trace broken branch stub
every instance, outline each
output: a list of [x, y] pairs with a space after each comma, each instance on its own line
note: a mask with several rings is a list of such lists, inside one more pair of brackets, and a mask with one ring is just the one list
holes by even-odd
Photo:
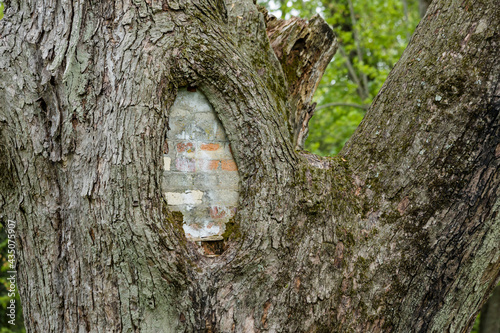
[[311, 102], [315, 91], [329, 62], [330, 62], [338, 47], [337, 39], [329, 25], [318, 15], [313, 16], [309, 21], [294, 17], [288, 20], [281, 20], [265, 12], [267, 27], [267, 33], [272, 47], [282, 67], [284, 75], [288, 85], [288, 101], [290, 105], [288, 117], [293, 132], [294, 144], [296, 148], [303, 149], [304, 143], [308, 133], [308, 123], [314, 112], [315, 104]]

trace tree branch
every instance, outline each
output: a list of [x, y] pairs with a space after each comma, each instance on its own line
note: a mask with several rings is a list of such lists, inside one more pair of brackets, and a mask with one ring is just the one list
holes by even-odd
[[288, 84], [288, 100], [290, 105], [289, 122], [293, 132], [294, 143], [296, 147], [302, 148], [308, 133], [308, 122], [315, 110], [312, 104], [312, 97], [328, 64], [332, 58], [338, 46], [334, 33], [325, 21], [318, 15], [313, 16], [309, 21], [297, 18], [293, 18], [289, 20], [280, 20], [266, 13], [267, 31], [272, 47], [282, 67], [284, 75]]
[[[490, 2], [486, 4], [491, 12], [476, 8], [472, 10], [444, 1], [435, 1], [418, 27], [402, 57], [392, 71], [359, 127], [339, 155], [350, 163], [360, 183], [364, 185], [371, 201], [368, 207], [383, 207], [380, 222], [385, 234], [393, 234], [392, 242], [404, 256], [394, 260], [390, 270], [411, 272], [411, 277], [397, 277], [398, 288], [405, 290], [401, 303], [393, 309], [398, 313], [400, 323], [412, 323], [412, 331], [461, 331], [481, 303], [486, 290], [496, 282], [500, 268], [500, 254], [497, 241], [489, 245], [490, 240], [497, 238], [500, 232], [497, 213], [500, 202], [500, 131], [498, 115], [500, 111], [500, 63], [496, 55], [500, 39], [498, 32], [500, 21], [499, 9]], [[393, 331], [408, 330], [399, 324]], [[432, 39], [432, 47], [426, 47]], [[435, 299], [436, 293], [443, 297]]]

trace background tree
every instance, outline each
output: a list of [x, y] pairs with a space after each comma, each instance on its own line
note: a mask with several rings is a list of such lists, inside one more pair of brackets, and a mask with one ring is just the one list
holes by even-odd
[[[498, 123], [500, 66], [496, 53], [499, 42], [499, 10], [492, 0], [478, 4], [436, 1], [351, 140], [337, 158], [321, 158], [301, 150], [311, 112], [312, 94], [336, 47], [332, 31], [321, 19], [280, 21], [258, 11], [252, 1], [136, 2], [67, 3], [31, 3], [11, 1], [0, 25], [0, 91], [5, 101], [0, 107], [2, 212], [18, 222], [18, 245], [21, 250], [19, 277], [28, 331], [228, 331], [458, 331], [468, 329], [485, 297], [495, 286], [500, 268], [498, 207], [499, 129]], [[241, 177], [240, 203], [233, 233], [226, 238], [226, 251], [218, 258], [203, 257], [185, 237], [161, 197], [161, 160], [168, 124], [168, 111], [180, 86], [196, 86], [210, 99], [228, 134]]]

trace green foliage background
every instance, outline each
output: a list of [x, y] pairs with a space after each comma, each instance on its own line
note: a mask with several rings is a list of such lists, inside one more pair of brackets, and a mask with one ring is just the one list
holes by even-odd
[[[388, 74], [400, 57], [419, 21], [418, 0], [411, 0], [280, 0], [260, 2], [279, 18], [287, 18], [291, 15], [309, 18], [315, 14], [321, 15], [336, 33], [340, 45], [339, 49], [328, 67], [317, 91], [315, 99], [318, 105], [310, 124], [309, 138], [306, 142], [306, 149], [321, 155], [332, 155], [338, 153], [361, 121], [368, 107], [382, 86]], [[331, 103], [359, 105], [361, 107], [343, 106], [345, 105], [323, 107]]]

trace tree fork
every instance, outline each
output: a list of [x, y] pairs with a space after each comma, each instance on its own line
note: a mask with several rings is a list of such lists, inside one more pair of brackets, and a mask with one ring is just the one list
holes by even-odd
[[[500, 12], [494, 1], [459, 2], [435, 1], [352, 139], [338, 157], [322, 158], [300, 150], [312, 111], [310, 100], [327, 63], [336, 49], [334, 36], [321, 19], [280, 21], [271, 18], [249, 1], [167, 1], [100, 2], [10, 1], [0, 25], [0, 90], [4, 100], [0, 107], [2, 171], [2, 218], [18, 221], [19, 287], [28, 331], [195, 332], [309, 332], [467, 331], [484, 299], [498, 281], [500, 266], [498, 207], [500, 142], [498, 128], [500, 65], [496, 55], [499, 45]], [[168, 113], [179, 87], [198, 87], [210, 101], [226, 130], [240, 174], [240, 200], [233, 233], [227, 241], [227, 250], [220, 256], [212, 259], [198, 253], [196, 244], [187, 241], [178, 222], [166, 206], [161, 191], [163, 179], [161, 159], [169, 126]]]

